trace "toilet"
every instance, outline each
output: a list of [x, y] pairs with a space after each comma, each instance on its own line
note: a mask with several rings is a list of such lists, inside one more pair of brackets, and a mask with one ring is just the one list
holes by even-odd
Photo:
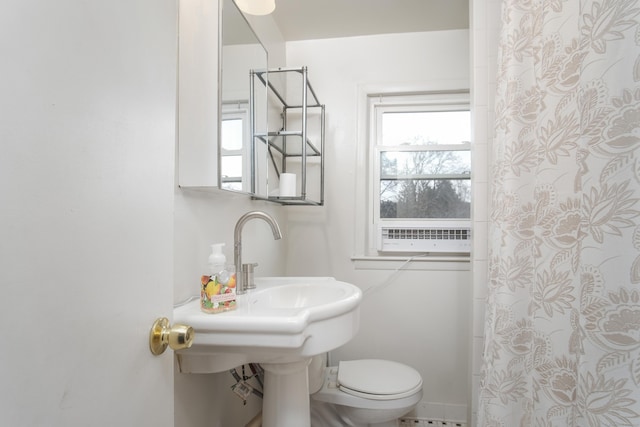
[[406, 365], [388, 360], [368, 359], [339, 362], [338, 366], [326, 367], [326, 354], [314, 357], [309, 366], [309, 381], [312, 427], [340, 427], [344, 426], [363, 427], [397, 427], [396, 419], [412, 411], [422, 398], [422, 378], [416, 370]]

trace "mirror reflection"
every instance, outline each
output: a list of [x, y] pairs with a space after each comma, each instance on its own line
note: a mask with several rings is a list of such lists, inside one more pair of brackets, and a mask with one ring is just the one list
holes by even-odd
[[220, 188], [247, 193], [251, 191], [250, 175], [251, 163], [250, 147], [251, 127], [251, 117], [249, 105], [250, 91], [250, 69], [267, 69], [267, 52], [249, 24], [232, 0], [223, 0], [221, 31], [221, 84], [220, 88], [221, 104], [219, 125], [220, 129], [219, 151], [220, 155]]

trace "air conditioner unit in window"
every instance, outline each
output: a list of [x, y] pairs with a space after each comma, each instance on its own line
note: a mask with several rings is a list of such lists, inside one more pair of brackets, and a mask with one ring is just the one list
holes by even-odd
[[383, 225], [378, 227], [378, 251], [385, 252], [423, 252], [446, 253], [469, 253], [471, 249], [471, 227], [469, 221], [444, 221], [435, 222], [425, 225], [408, 226], [404, 225]]

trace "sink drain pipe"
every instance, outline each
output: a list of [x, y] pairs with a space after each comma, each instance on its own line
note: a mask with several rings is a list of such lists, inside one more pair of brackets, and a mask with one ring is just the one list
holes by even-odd
[[229, 371], [236, 381], [236, 383], [231, 388], [237, 395], [245, 401], [245, 405], [248, 397], [252, 393], [260, 398], [263, 398], [263, 393], [250, 385], [247, 381], [249, 381], [254, 377], [262, 389], [264, 386], [262, 378], [263, 374], [262, 368], [259, 365], [253, 363], [248, 365], [253, 375], [249, 376], [245, 375], [245, 365], [242, 365], [242, 376], [238, 375], [237, 368], [234, 368]]

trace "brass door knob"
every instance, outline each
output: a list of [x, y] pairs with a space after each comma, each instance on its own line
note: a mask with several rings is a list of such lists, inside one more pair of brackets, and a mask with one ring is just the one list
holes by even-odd
[[193, 327], [176, 323], [172, 328], [167, 318], [157, 318], [150, 331], [149, 340], [150, 352], [155, 355], [159, 355], [163, 353], [168, 346], [175, 350], [189, 348], [193, 342], [194, 332]]

